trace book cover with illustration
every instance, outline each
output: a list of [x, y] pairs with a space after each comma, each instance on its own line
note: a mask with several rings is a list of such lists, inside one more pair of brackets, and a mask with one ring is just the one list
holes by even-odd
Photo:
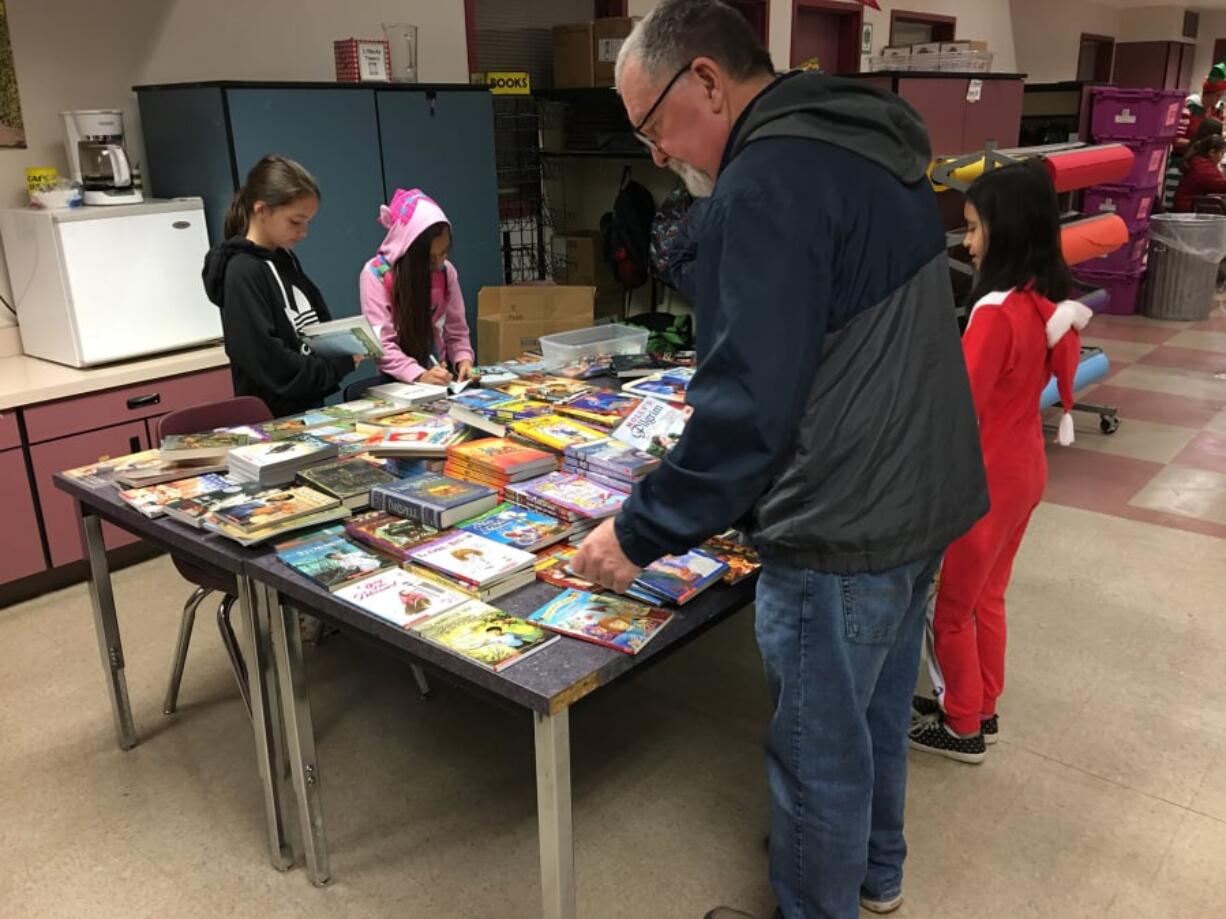
[[130, 455], [113, 458], [103, 458], [92, 464], [64, 471], [62, 475], [80, 482], [87, 487], [97, 488], [114, 483], [120, 474], [125, 472], [155, 469], [165, 469], [167, 464], [163, 463], [158, 450], [147, 450]]
[[419, 564], [450, 577], [479, 588], [496, 582], [518, 572], [533, 568], [535, 558], [531, 553], [461, 530], [446, 534], [431, 542], [423, 544], [410, 551], [411, 558]]
[[363, 429], [371, 433], [378, 433], [381, 428], [409, 428], [427, 421], [434, 417], [431, 414], [415, 410], [404, 410], [399, 410], [369, 418], [361, 422]]
[[692, 411], [689, 406], [676, 406], [654, 398], [647, 398], [613, 431], [613, 437], [636, 449], [659, 458], [665, 456], [678, 442]]
[[[388, 419], [379, 419], [378, 426], [361, 423], [357, 426], [357, 431], [381, 435], [368, 441], [367, 449], [376, 453], [385, 451], [422, 454], [443, 455], [447, 447], [463, 439], [467, 433], [467, 429], [461, 421], [446, 415], [418, 415], [417, 419], [407, 424], [387, 424]], [[389, 416], [396, 419], [401, 416]]]
[[212, 431], [182, 435], [168, 435], [162, 438], [159, 448], [163, 459], [170, 462], [189, 463], [195, 461], [214, 461], [224, 459], [231, 449], [247, 445], [252, 439], [245, 434], [223, 431]]
[[533, 624], [476, 600], [470, 600], [462, 605], [430, 617], [412, 629], [422, 637], [494, 671], [500, 671], [550, 643], [555, 638], [552, 634]]
[[[531, 390], [556, 379], [542, 372], [532, 371], [518, 374], [517, 379], [497, 387], [501, 391], [517, 399], [524, 399]], [[572, 381], [561, 380], [567, 383]]]
[[356, 516], [346, 523], [345, 528], [350, 536], [403, 561], [409, 559], [409, 551], [420, 544], [433, 540], [439, 535], [439, 531], [418, 521], [410, 520], [380, 511], [373, 511]]
[[161, 516], [165, 511], [166, 506], [174, 502], [220, 491], [233, 486], [229, 480], [217, 474], [206, 474], [155, 485], [118, 491], [119, 497], [143, 515], [150, 518]]
[[470, 389], [451, 397], [451, 401], [459, 405], [478, 411], [492, 408], [511, 401], [515, 401], [514, 397], [495, 389]]
[[365, 358], [378, 359], [384, 357], [378, 334], [362, 314], [307, 325], [299, 330], [299, 335], [305, 339], [315, 354], [324, 357], [342, 357], [359, 356]]
[[594, 593], [601, 593], [603, 588], [572, 573], [569, 569], [569, 564], [578, 550], [575, 546], [566, 545], [564, 546], [552, 546], [538, 553], [534, 568], [537, 579], [562, 589], [574, 589]]
[[527, 620], [555, 632], [608, 647], [630, 654], [637, 654], [672, 618], [672, 613], [631, 600], [606, 594], [597, 595], [573, 589], [564, 592], [551, 600], [528, 616]]
[[694, 372], [694, 368], [678, 367], [660, 374], [631, 381], [622, 387], [622, 391], [645, 397], [653, 397], [673, 402], [684, 402], [687, 389]]
[[520, 484], [508, 486], [508, 495], [522, 494], [530, 501], [535, 500], [561, 509], [576, 516], [586, 518], [601, 518], [611, 516], [617, 513], [627, 498], [626, 494], [599, 485], [578, 474], [558, 472]]
[[562, 377], [550, 377], [545, 380], [537, 383], [528, 389], [525, 394], [527, 398], [552, 403], [558, 403], [567, 402], [578, 396], [592, 391], [595, 387], [579, 380], [569, 379]]
[[302, 482], [346, 503], [352, 502], [367, 503], [371, 489], [397, 481], [396, 477], [373, 463], [358, 458], [350, 458], [304, 470], [298, 473], [298, 477]]
[[502, 403], [485, 412], [494, 420], [506, 423], [552, 414], [554, 409], [551, 404], [537, 400], [525, 399], [515, 399], [514, 401]]
[[603, 375], [609, 372], [612, 366], [612, 355], [588, 355], [555, 368], [552, 372], [559, 376], [575, 380], [584, 380]]
[[598, 390], [578, 396], [572, 400], [557, 406], [556, 412], [607, 426], [618, 422], [628, 417], [641, 402], [639, 398], [622, 393], [617, 393], [606, 390]]
[[399, 410], [399, 406], [391, 401], [377, 396], [368, 395], [361, 398], [323, 407], [320, 411], [338, 420], [354, 420], [392, 413]]
[[579, 469], [598, 471], [630, 481], [638, 481], [660, 465], [660, 459], [619, 440], [611, 439], [600, 443], [574, 446], [565, 451], [565, 461]]
[[292, 520], [336, 507], [339, 503], [336, 499], [308, 487], [269, 488], [254, 495], [245, 495], [233, 501], [222, 504], [213, 511], [218, 522], [246, 532], [271, 528]]
[[654, 562], [641, 572], [627, 595], [649, 602], [671, 602], [681, 606], [722, 578], [728, 569], [727, 565], [699, 550], [693, 550], [680, 556], [666, 556]]
[[216, 508], [241, 496], [252, 496], [264, 491], [266, 487], [256, 484], [235, 484], [223, 479], [227, 483], [222, 487], [213, 491], [169, 502], [162, 508], [166, 516], [193, 527], [202, 528], [206, 519], [211, 515]]
[[397, 568], [393, 568], [341, 587], [335, 591], [335, 595], [403, 629], [408, 629], [427, 620], [432, 616], [454, 608], [469, 601], [469, 597], [440, 583]]
[[531, 447], [500, 438], [482, 438], [453, 446], [448, 450], [449, 459], [479, 467], [485, 467], [500, 475], [509, 477], [521, 472], [538, 470], [549, 471], [556, 469], [557, 461], [553, 454]]
[[336, 590], [354, 581], [362, 579], [391, 566], [390, 562], [366, 550], [347, 539], [343, 526], [333, 526], [275, 545], [275, 551], [280, 561], [329, 590]]
[[513, 422], [510, 427], [513, 432], [522, 437], [558, 452], [564, 451], [566, 447], [584, 443], [592, 443], [607, 439], [608, 433], [579, 421], [556, 414], [550, 414]]
[[298, 517], [256, 530], [244, 530], [221, 521], [213, 514], [208, 515], [202, 522], [203, 528], [216, 533], [245, 547], [256, 546], [290, 533], [309, 529], [341, 520], [350, 514], [349, 509], [338, 503], [335, 507]]
[[321, 458], [335, 454], [336, 446], [307, 434], [293, 434], [283, 438], [249, 445], [232, 450], [229, 455], [230, 464], [247, 467], [256, 470], [292, 463], [300, 463], [311, 458], [317, 457]]
[[510, 546], [527, 551], [533, 551], [564, 539], [570, 532], [571, 527], [556, 518], [535, 511], [510, 504], [504, 503], [460, 525], [458, 529]]
[[736, 584], [753, 574], [761, 568], [761, 560], [756, 550], [751, 546], [745, 545], [725, 536], [716, 536], [703, 543], [699, 548], [703, 551], [727, 565], [728, 569], [723, 578], [725, 583]]

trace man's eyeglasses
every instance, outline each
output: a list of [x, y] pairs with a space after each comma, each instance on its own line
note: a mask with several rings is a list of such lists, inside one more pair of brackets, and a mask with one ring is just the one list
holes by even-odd
[[673, 87], [681, 77], [691, 70], [694, 62], [692, 60], [684, 65], [669, 81], [642, 118], [632, 129], [634, 136], [651, 150], [657, 149], [655, 141], [646, 135], [643, 130], [647, 124], [653, 117]]

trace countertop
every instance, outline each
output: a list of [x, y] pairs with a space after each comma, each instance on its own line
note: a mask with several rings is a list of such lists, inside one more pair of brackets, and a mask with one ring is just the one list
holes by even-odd
[[198, 348], [91, 368], [78, 369], [23, 355], [0, 358], [0, 411], [144, 382], [150, 380], [174, 376], [226, 366], [228, 362], [223, 346]]

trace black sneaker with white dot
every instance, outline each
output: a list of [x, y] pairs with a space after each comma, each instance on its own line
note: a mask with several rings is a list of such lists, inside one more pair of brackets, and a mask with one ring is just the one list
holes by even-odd
[[[941, 711], [939, 703], [935, 698], [928, 696], [914, 695], [912, 703], [912, 719], [913, 723], [924, 718], [936, 715]], [[997, 713], [981, 720], [981, 730], [986, 745], [995, 744], [999, 738], [999, 721]]]
[[985, 743], [989, 745], [994, 744], [999, 740], [999, 721], [997, 713], [981, 720], [981, 730]]
[[986, 745], [982, 732], [968, 737], [959, 737], [946, 727], [939, 715], [933, 715], [915, 722], [910, 731], [910, 748], [938, 755], [960, 762], [971, 764], [980, 764], [986, 758]]

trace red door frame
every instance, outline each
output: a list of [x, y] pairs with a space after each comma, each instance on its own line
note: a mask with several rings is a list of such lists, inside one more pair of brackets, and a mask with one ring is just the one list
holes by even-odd
[[947, 16], [924, 12], [907, 10], [891, 9], [890, 16], [889, 45], [895, 45], [895, 39], [894, 35], [896, 21], [900, 19], [906, 21], [927, 23], [936, 26], [948, 26], [948, 37], [937, 38], [934, 34], [934, 41], [953, 41], [956, 36], [956, 17]]
[[846, 0], [792, 0], [792, 19], [789, 52], [789, 64], [794, 66], [801, 62], [794, 59], [794, 50], [797, 36], [798, 10], [804, 8], [840, 13], [840, 34], [839, 38], [840, 50], [839, 60], [835, 64], [835, 73], [856, 73], [860, 72], [861, 45], [863, 30], [863, 5], [858, 2], [846, 2]]
[[1088, 33], [1082, 33], [1080, 37], [1077, 73], [1080, 79], [1081, 63], [1081, 51], [1087, 43], [1097, 44], [1101, 54], [1105, 49], [1107, 53], [1104, 75], [1104, 63], [1101, 55], [1097, 62], [1099, 68], [1090, 79], [1094, 82], [1105, 83], [1110, 82], [1114, 64], [1114, 58], [1116, 41], [1114, 37]]

